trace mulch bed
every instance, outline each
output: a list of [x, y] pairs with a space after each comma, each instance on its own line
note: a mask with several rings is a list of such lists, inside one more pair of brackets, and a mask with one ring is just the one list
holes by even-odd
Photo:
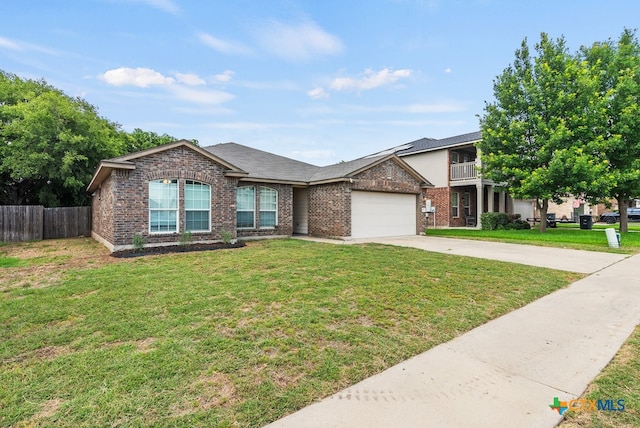
[[122, 258], [128, 258], [152, 255], [204, 251], [208, 251], [226, 249], [241, 248], [245, 246], [245, 242], [237, 242], [233, 244], [229, 243], [211, 243], [180, 245], [175, 245], [155, 247], [146, 247], [141, 250], [135, 250], [133, 249], [117, 251], [111, 253], [111, 257]]

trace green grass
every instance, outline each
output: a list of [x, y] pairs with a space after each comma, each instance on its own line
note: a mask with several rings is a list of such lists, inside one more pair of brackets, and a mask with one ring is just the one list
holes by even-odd
[[23, 266], [27, 264], [27, 262], [26, 261], [19, 258], [13, 257], [6, 257], [0, 256], [0, 268], [15, 267]]
[[617, 400], [624, 399], [625, 412], [598, 411], [582, 412], [572, 411], [565, 413], [565, 421], [559, 425], [559, 428], [592, 427], [614, 428], [623, 427], [640, 427], [640, 389], [637, 384], [640, 377], [640, 325], [635, 330], [616, 356], [603, 371], [590, 385], [585, 393], [579, 398], [590, 400], [602, 400], [613, 399], [617, 406]]
[[[64, 268], [56, 262], [55, 244], [49, 244], [49, 259], [38, 258], [36, 244], [30, 244], [28, 256], [43, 263], [37, 266], [9, 267], [0, 271], [0, 282], [9, 277], [0, 293], [0, 426], [9, 426], [248, 426], [259, 427], [566, 285], [582, 276], [577, 274], [390, 246], [321, 244], [297, 240], [274, 240], [250, 243], [245, 249], [180, 254], [120, 260], [98, 255], [97, 244], [89, 241], [71, 246], [60, 240], [58, 246], [75, 250], [82, 264], [72, 257]], [[32, 277], [27, 284], [16, 280], [22, 273], [40, 271], [41, 281]], [[19, 257], [21, 246], [4, 246], [7, 257]]]
[[537, 229], [523, 230], [499, 230], [455, 229], [427, 229], [426, 235], [495, 241], [567, 248], [595, 251], [602, 251], [629, 254], [637, 253], [640, 249], [640, 232], [630, 232], [621, 234], [621, 248], [609, 248], [604, 229], [586, 230], [561, 226], [557, 228], [548, 228], [546, 232], [542, 233]]
[[[611, 225], [603, 223], [595, 223], [591, 225], [594, 230], [603, 230], [607, 228], [614, 228], [618, 231], [620, 228], [620, 222]], [[557, 224], [559, 228], [572, 229], [580, 229], [580, 225], [577, 223], [566, 223], [558, 222]], [[640, 222], [628, 222], [628, 231], [640, 231]]]

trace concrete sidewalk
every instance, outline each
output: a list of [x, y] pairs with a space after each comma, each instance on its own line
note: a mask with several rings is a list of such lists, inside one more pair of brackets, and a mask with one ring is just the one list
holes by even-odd
[[[600, 265], [590, 267], [595, 273], [573, 284], [406, 361], [274, 423], [268, 427], [492, 427], [498, 426], [551, 428], [561, 420], [561, 416], [549, 407], [557, 396], [562, 402], [578, 397], [590, 382], [607, 364], [640, 321], [640, 255], [608, 259], [610, 254], [594, 253], [593, 263], [600, 260]], [[448, 242], [437, 244], [442, 252], [467, 255], [474, 253], [490, 259], [492, 254], [517, 259], [524, 250], [502, 244], [473, 241], [469, 248], [467, 241], [438, 238]], [[552, 249], [551, 267], [562, 268], [554, 258], [563, 259], [566, 270], [574, 270], [576, 266], [575, 253], [571, 250]], [[434, 240], [430, 237], [393, 238], [400, 246], [410, 241], [420, 249], [424, 240]], [[390, 243], [387, 239], [374, 242]], [[626, 397], [602, 397], [617, 399]]]

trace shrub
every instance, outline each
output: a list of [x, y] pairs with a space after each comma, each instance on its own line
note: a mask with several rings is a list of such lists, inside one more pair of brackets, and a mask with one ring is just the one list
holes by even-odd
[[505, 213], [488, 212], [481, 215], [482, 229], [487, 230], [506, 229], [510, 221], [509, 215]]
[[186, 231], [188, 232], [185, 232], [180, 235], [179, 242], [180, 245], [189, 245], [193, 243], [193, 239], [192, 235], [190, 231]]
[[140, 234], [135, 234], [133, 237], [133, 241], [132, 246], [133, 244], [133, 250], [136, 252], [142, 252], [146, 243], [145, 238]]
[[481, 214], [482, 228], [484, 230], [522, 230], [531, 228], [528, 222], [521, 220], [519, 214], [513, 214], [490, 212]]
[[224, 244], [230, 244], [233, 238], [233, 233], [224, 229], [222, 229], [221, 232], [221, 239]]

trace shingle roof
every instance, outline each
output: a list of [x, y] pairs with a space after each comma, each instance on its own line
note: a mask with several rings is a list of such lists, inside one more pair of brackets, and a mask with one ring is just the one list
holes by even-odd
[[471, 143], [481, 139], [481, 131], [469, 133], [441, 139], [424, 138], [408, 143], [412, 147], [404, 149], [401, 149], [395, 152], [398, 156], [403, 156], [420, 152], [429, 151], [447, 147], [450, 147], [467, 143]]
[[443, 148], [471, 143], [481, 139], [481, 131], [469, 133], [441, 139], [427, 138], [423, 138], [384, 150], [365, 157], [366, 158], [376, 157], [380, 155], [393, 153], [401, 157], [404, 156], [429, 151], [437, 150]]
[[321, 167], [284, 157], [235, 143], [224, 143], [203, 148], [203, 149], [245, 171], [249, 173], [245, 178], [252, 179], [279, 180], [278, 181], [309, 183], [328, 181], [348, 178], [364, 169], [392, 156], [391, 154], [358, 159], [352, 161]]
[[381, 155], [376, 157], [357, 159], [352, 161], [340, 163], [320, 168], [318, 171], [311, 176], [309, 181], [313, 182], [329, 180], [339, 178], [349, 177], [355, 173], [375, 163], [388, 156]]
[[203, 149], [250, 173], [246, 178], [257, 178], [270, 180], [307, 182], [312, 175], [318, 171], [320, 167], [274, 154], [234, 143], [225, 143], [212, 146], [204, 147]]

